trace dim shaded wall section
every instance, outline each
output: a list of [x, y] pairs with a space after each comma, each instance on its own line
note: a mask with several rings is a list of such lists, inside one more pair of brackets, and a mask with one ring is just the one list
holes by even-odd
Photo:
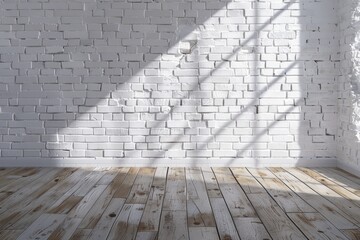
[[1, 0], [0, 11], [0, 160], [2, 165], [46, 165], [53, 166], [99, 164], [135, 164], [156, 165], [187, 164], [250, 165], [316, 165], [333, 164], [336, 158], [337, 80], [339, 66], [337, 0], [243, 0], [239, 1], [145, 0], [133, 1], [101, 0]]

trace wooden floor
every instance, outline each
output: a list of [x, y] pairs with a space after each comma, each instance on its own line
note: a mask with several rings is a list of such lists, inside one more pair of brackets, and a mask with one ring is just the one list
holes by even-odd
[[71, 239], [75, 240], [88, 239], [162, 239], [167, 240], [190, 239], [194, 240], [235, 239], [360, 239], [360, 179], [338, 169], [330, 168], [274, 168], [260, 169], [238, 168], [129, 168], [87, 169], [31, 168], [0, 169], [0, 239]]

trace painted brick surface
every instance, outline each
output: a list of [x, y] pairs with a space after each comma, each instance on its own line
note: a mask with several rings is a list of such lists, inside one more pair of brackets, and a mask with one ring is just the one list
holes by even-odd
[[42, 159], [46, 161], [71, 158], [94, 159], [100, 162], [108, 158], [147, 159], [160, 158], [169, 160], [186, 158], [197, 159], [231, 159], [238, 161], [245, 158], [331, 159], [336, 158], [337, 80], [340, 61], [338, 31], [337, 0], [253, 0], [229, 1], [209, 0], [205, 1], [179, 0], [106, 0], [46, 0], [1, 0], [0, 11], [0, 141], [1, 156], [12, 161]]
[[341, 64], [339, 82], [338, 104], [339, 108], [338, 137], [338, 160], [358, 166], [360, 166], [360, 57], [360, 2], [356, 0], [347, 0], [342, 2], [339, 6], [340, 26], [340, 36]]

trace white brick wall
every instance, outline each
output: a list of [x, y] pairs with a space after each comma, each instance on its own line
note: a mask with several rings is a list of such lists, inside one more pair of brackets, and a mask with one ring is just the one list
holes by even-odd
[[356, 0], [348, 0], [342, 1], [339, 5], [340, 35], [341, 64], [339, 81], [338, 104], [339, 108], [338, 127], [338, 145], [338, 159], [341, 163], [350, 164], [350, 165], [360, 167], [360, 43], [360, 29], [359, 25], [360, 21], [360, 1]]
[[336, 158], [335, 138], [337, 109], [336, 82], [339, 65], [337, 7], [337, 0], [256, 0], [223, 1], [161, 0], [155, 1], [139, 0], [109, 1], [87, 0], [1, 0], [0, 10], [0, 156], [7, 161], [34, 161], [39, 159], [48, 162], [64, 159], [91, 159], [100, 163], [109, 159], [141, 159], [156, 158], [171, 162], [179, 159], [240, 161], [244, 159], [303, 159], [316, 161]]

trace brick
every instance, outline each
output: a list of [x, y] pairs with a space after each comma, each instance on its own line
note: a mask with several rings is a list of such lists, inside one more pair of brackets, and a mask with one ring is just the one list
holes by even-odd
[[290, 4], [286, 1], [260, 1], [255, 4], [249, 1], [221, 2], [207, 1], [184, 4], [165, 2], [150, 3], [133, 0], [118, 2], [107, 1], [97, 4], [65, 0], [40, 2], [34, 1], [18, 4], [9, 1], [3, 4], [4, 14], [0, 26], [0, 144], [2, 157], [25, 158], [38, 157], [50, 162], [52, 158], [122, 158], [166, 158], [170, 159], [197, 158], [237, 159], [235, 157], [258, 158], [293, 158], [304, 157], [320, 159], [337, 157], [357, 163], [360, 156], [355, 108], [359, 108], [357, 76], [352, 67], [358, 65], [359, 49], [355, 37], [357, 29], [349, 0], [344, 0], [340, 7], [335, 0], [298, 2]]

